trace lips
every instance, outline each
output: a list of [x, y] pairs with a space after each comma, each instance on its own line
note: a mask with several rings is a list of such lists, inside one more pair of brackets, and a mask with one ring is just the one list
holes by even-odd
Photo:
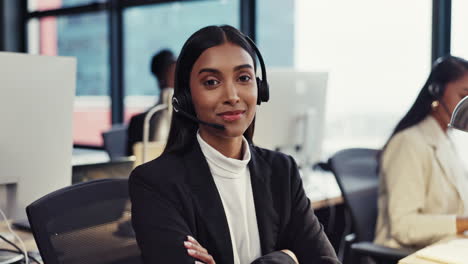
[[217, 114], [219, 116], [225, 121], [230, 122], [235, 121], [240, 119], [245, 112], [244, 110], [238, 110], [234, 111], [228, 111]]

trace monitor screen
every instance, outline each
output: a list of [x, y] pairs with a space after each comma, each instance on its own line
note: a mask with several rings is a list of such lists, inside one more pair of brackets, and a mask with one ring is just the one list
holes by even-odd
[[41, 56], [0, 52], [0, 197], [7, 197], [0, 205], [6, 212], [8, 218], [15, 219], [26, 218], [25, 207], [37, 199], [53, 191], [71, 184], [72, 132], [72, 118], [76, 79], [76, 58], [47, 56]]
[[328, 73], [299, 71], [291, 69], [270, 69], [267, 73], [270, 92], [270, 100], [258, 106], [257, 111], [254, 137], [253, 140], [256, 145], [269, 149], [284, 152], [293, 156], [299, 164], [309, 164], [320, 160], [324, 127], [326, 94], [326, 90], [328, 77]]

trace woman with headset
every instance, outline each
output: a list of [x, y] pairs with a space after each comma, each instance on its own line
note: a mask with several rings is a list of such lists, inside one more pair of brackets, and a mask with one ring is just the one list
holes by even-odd
[[[184, 44], [176, 65], [175, 88], [173, 102], [174, 113], [168, 140], [164, 153], [158, 158], [136, 168], [132, 173], [129, 181], [132, 206], [132, 221], [144, 263], [232, 263], [236, 264], [257, 263], [338, 263], [335, 253], [326, 236], [321, 225], [311, 209], [311, 205], [304, 192], [298, 169], [293, 159], [286, 155], [256, 147], [252, 141], [255, 119], [256, 105], [268, 101], [268, 87], [263, 60], [254, 43], [235, 28], [228, 26], [209, 26], [194, 33]], [[260, 61], [262, 79], [256, 77], [256, 57]]]
[[421, 248], [445, 238], [456, 235], [468, 230], [468, 175], [458, 157], [452, 142], [449, 137], [448, 125], [453, 111], [457, 103], [468, 94], [468, 61], [454, 56], [447, 56], [439, 59], [434, 63], [430, 76], [410, 109], [397, 125], [383, 150], [380, 162], [380, 175], [381, 175], [378, 205], [379, 209], [375, 242], [381, 244], [392, 247]]

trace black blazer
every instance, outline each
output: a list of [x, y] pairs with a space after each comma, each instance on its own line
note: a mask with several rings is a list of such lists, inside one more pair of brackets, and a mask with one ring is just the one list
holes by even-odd
[[[228, 226], [221, 199], [204, 156], [196, 139], [191, 150], [183, 154], [165, 154], [154, 160], [138, 167], [132, 173], [129, 180], [129, 188], [132, 205], [132, 221], [144, 263], [149, 264], [162, 263], [193, 264], [195, 259], [188, 255], [183, 243], [189, 234], [199, 241], [213, 257], [217, 264], [233, 264], [232, 246]], [[251, 156], [249, 166], [262, 253], [263, 256], [253, 263], [295, 263], [290, 257], [278, 250], [289, 249], [295, 253], [300, 263], [339, 263], [335, 253], [311, 207], [310, 202], [304, 192], [301, 179], [296, 164], [292, 158], [280, 153], [250, 146]]]

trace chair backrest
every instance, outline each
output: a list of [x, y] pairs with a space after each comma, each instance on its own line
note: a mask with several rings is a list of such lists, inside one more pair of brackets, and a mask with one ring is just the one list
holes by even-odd
[[381, 150], [360, 148], [343, 149], [334, 155], [329, 159], [328, 163], [335, 176], [342, 193], [346, 205], [351, 215], [353, 229], [355, 233], [357, 242], [362, 241], [373, 241], [377, 215], [378, 185], [379, 187], [378, 166], [378, 157]]
[[127, 126], [123, 124], [118, 125], [113, 125], [109, 130], [102, 133], [104, 148], [108, 154], [110, 159], [113, 160], [123, 157], [128, 156], [126, 155], [127, 141]]
[[147, 153], [146, 160], [143, 160], [143, 152], [145, 147], [143, 143], [144, 142], [138, 142], [133, 145], [133, 152], [135, 157], [134, 166], [135, 167], [144, 163], [152, 160], [158, 157], [163, 153], [166, 143], [167, 142], [152, 141], [154, 142], [148, 142], [146, 145], [146, 151]]
[[130, 222], [131, 218], [127, 179], [103, 179], [74, 185], [58, 190], [43, 197], [29, 205], [26, 209], [33, 233], [44, 263], [51, 264], [73, 264], [77, 263], [98, 264], [136, 264], [141, 263], [140, 254]]

